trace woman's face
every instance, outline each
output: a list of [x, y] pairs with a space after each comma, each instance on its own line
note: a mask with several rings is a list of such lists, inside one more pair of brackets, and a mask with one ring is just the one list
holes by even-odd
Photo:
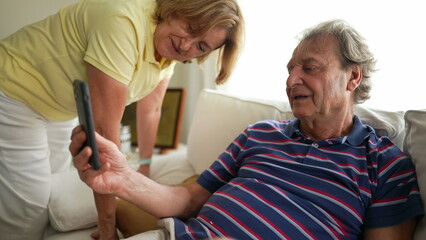
[[194, 36], [189, 33], [191, 28], [190, 24], [181, 20], [173, 19], [170, 21], [164, 21], [158, 24], [154, 34], [154, 43], [156, 51], [155, 55], [157, 60], [159, 60], [163, 57], [171, 60], [184, 61], [199, 57], [203, 55], [207, 54], [223, 45], [227, 35], [226, 29], [219, 27], [215, 27], [202, 36]]

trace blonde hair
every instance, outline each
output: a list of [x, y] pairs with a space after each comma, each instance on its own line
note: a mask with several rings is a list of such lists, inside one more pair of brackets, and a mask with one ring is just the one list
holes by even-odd
[[[175, 18], [186, 21], [191, 24], [191, 34], [196, 35], [202, 35], [217, 26], [222, 27], [227, 30], [227, 37], [224, 43], [219, 49], [219, 55], [217, 65], [219, 72], [215, 83], [220, 84], [226, 82], [236, 64], [238, 58], [241, 52], [244, 41], [244, 22], [242, 14], [236, 0], [157, 0], [158, 6], [155, 18], [158, 22], [167, 21]], [[196, 58], [199, 64], [203, 63], [211, 53]]]

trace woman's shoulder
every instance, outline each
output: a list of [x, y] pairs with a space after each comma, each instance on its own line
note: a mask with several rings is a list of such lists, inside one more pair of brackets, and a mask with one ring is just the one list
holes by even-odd
[[79, 3], [79, 11], [93, 14], [98, 16], [96, 17], [128, 17], [131, 19], [138, 19], [147, 17], [152, 18], [153, 14], [155, 11], [157, 5], [156, 1], [150, 0], [130, 0], [132, 1], [124, 0], [85, 0]]

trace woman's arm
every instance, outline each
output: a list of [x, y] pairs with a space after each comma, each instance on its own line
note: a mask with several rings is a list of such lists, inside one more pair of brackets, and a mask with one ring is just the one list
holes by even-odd
[[[120, 146], [120, 139], [119, 135], [121, 118], [124, 112], [128, 91], [128, 89], [126, 85], [119, 82], [91, 65], [88, 65], [88, 81], [90, 90], [91, 100], [96, 130], [101, 135], [110, 140], [118, 146]], [[116, 206], [115, 197], [111, 195], [101, 195], [94, 192], [95, 201], [98, 212], [98, 227], [100, 236], [102, 240], [111, 239], [117, 239], [116, 232], [115, 218]]]
[[[158, 126], [160, 121], [161, 113], [161, 108], [162, 104], [170, 79], [163, 79], [160, 83], [155, 89], [155, 90], [145, 97], [137, 102], [137, 134], [139, 153], [139, 157], [145, 159], [150, 159], [152, 156], [157, 134]], [[138, 173], [139, 172], [149, 177], [149, 170], [150, 164], [141, 164], [138, 169]]]

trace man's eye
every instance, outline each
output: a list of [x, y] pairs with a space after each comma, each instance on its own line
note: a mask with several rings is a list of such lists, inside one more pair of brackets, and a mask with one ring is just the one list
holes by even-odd
[[303, 68], [305, 72], [309, 72], [307, 73], [315, 71], [317, 69], [316, 66], [304, 66]]

